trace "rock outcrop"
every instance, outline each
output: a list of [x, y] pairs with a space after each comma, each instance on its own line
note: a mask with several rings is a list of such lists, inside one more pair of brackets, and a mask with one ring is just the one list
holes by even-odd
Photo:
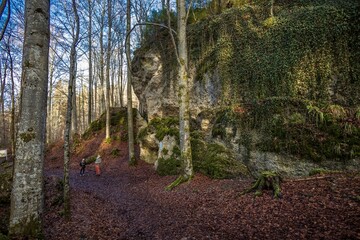
[[[358, 78], [358, 56], [359, 48], [354, 43], [357, 38], [351, 32], [327, 27], [340, 25], [359, 30], [348, 19], [356, 19], [354, 12], [347, 9], [350, 5], [344, 5], [344, 9], [327, 6], [295, 8], [289, 11], [284, 9], [281, 16], [284, 20], [275, 19], [253, 19], [256, 8], [233, 9], [206, 21], [200, 23], [190, 29], [189, 45], [191, 57], [189, 90], [190, 94], [190, 110], [192, 131], [201, 137], [198, 142], [201, 148], [215, 150], [214, 154], [235, 160], [247, 167], [249, 173], [255, 175], [265, 170], [277, 171], [285, 176], [306, 176], [313, 168], [322, 167], [353, 170], [359, 162], [360, 108], [359, 92], [360, 86], [354, 79]], [[154, 41], [136, 53], [133, 60], [133, 83], [135, 94], [139, 97], [141, 115], [150, 123], [154, 119], [178, 116], [178, 91], [176, 63], [170, 54], [157, 46], [167, 45], [157, 42], [163, 39]], [[167, 159], [155, 130], [140, 138], [141, 155], [146, 162], [155, 163], [159, 159]], [[315, 21], [324, 27], [314, 28], [312, 23], [322, 15], [327, 16], [334, 14], [340, 18], [328, 17], [325, 22]], [[297, 18], [307, 13], [308, 19]], [[292, 32], [292, 38], [288, 38], [289, 28]], [[327, 39], [331, 39], [332, 43], [326, 45]], [[318, 29], [325, 29], [321, 34]], [[272, 25], [266, 25], [272, 20]], [[322, 40], [317, 37], [320, 33]]]
[[[167, 61], [160, 58], [160, 54], [152, 50], [151, 50], [141, 55], [135, 55], [133, 62], [133, 83], [134, 91], [138, 98], [141, 106], [140, 111], [142, 114], [147, 116], [148, 120], [158, 117], [174, 116], [178, 115], [178, 90], [176, 74], [176, 68], [167, 74], [165, 75], [163, 71], [162, 61]], [[206, 109], [218, 107], [221, 95], [222, 89], [221, 83], [219, 77], [216, 72], [213, 74], [204, 76], [203, 82], [195, 81], [191, 76], [189, 85], [190, 89], [190, 110], [193, 118]]]

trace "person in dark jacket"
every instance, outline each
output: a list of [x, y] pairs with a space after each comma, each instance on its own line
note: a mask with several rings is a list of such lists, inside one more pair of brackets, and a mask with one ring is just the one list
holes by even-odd
[[80, 176], [83, 176], [85, 172], [86, 162], [85, 163], [85, 158], [83, 158], [80, 163], [81, 168], [80, 172]]

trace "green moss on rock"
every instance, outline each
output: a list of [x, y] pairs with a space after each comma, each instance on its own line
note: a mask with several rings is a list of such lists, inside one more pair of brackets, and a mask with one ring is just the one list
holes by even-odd
[[158, 159], [158, 163], [156, 171], [161, 176], [173, 175], [177, 175], [180, 173], [182, 165], [180, 159], [175, 157], [171, 157], [167, 159], [162, 158]]
[[194, 170], [197, 172], [200, 172], [212, 178], [218, 179], [229, 178], [239, 176], [247, 176], [248, 172], [246, 166], [239, 161], [235, 159], [232, 153], [222, 145], [214, 143], [208, 143], [200, 139], [192, 139], [191, 141], [193, 161]]
[[162, 141], [163, 139], [166, 135], [171, 136], [175, 136], [177, 140], [178, 138], [179, 140], [179, 132], [178, 128], [179, 124], [179, 120], [178, 117], [168, 117], [164, 118], [154, 118], [154, 119], [150, 121], [148, 128], [142, 132], [142, 136], [145, 135], [145, 131], [147, 133], [152, 132], [156, 134], [155, 137], [159, 140], [157, 141]]

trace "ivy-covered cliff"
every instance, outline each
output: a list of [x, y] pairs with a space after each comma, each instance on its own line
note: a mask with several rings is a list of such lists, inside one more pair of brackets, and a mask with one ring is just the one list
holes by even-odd
[[268, 17], [263, 7], [247, 5], [239, 9], [231, 9], [221, 14], [189, 26], [190, 46], [192, 63], [195, 70], [195, 79], [201, 82], [204, 78], [204, 74], [217, 71], [222, 81], [222, 102], [234, 104], [272, 97], [288, 97], [314, 101], [324, 104], [334, 103], [346, 106], [358, 105], [360, 101], [360, 50], [359, 39], [360, 21], [359, 1], [297, 1], [298, 4], [278, 6], [276, 13], [273, 17]]
[[[191, 83], [190, 95], [191, 111], [194, 131], [201, 131], [200, 140], [210, 144], [217, 143], [225, 146], [233, 152], [235, 159], [244, 163], [250, 171], [273, 168], [278, 164], [280, 154], [319, 163], [329, 160], [341, 163], [360, 158], [360, 4], [357, 0], [344, 1], [338, 0], [316, 1], [298, 0], [296, 1], [275, 1], [273, 17], [269, 15], [269, 6], [265, 4], [242, 4], [223, 11], [219, 14], [210, 14], [208, 9], [197, 9], [192, 13], [191, 22], [188, 27]], [[134, 89], [141, 102], [143, 115], [150, 120], [177, 115], [177, 93], [176, 64], [173, 47], [166, 29], [148, 28], [147, 37], [133, 59], [134, 81]], [[196, 151], [199, 144], [193, 143], [194, 158], [201, 157]]]

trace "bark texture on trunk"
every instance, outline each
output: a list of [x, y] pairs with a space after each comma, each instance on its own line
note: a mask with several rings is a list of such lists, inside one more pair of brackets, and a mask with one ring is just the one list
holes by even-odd
[[89, 14], [89, 25], [88, 29], [89, 33], [88, 41], [89, 47], [89, 79], [88, 98], [88, 125], [89, 127], [91, 123], [93, 118], [92, 113], [93, 115], [93, 109], [92, 105], [93, 105], [92, 101], [93, 95], [93, 80], [92, 61], [92, 7], [91, 0], [88, 0], [89, 10], [88, 8]]
[[189, 90], [188, 83], [189, 79], [188, 72], [188, 64], [186, 34], [186, 27], [187, 21], [185, 4], [185, 0], [178, 0], [177, 4], [178, 10], [178, 45], [179, 67], [178, 77], [179, 85], [179, 112], [180, 134], [180, 142], [181, 158], [184, 165], [184, 178], [191, 178], [193, 174], [192, 157], [191, 147], [190, 142], [190, 124], [189, 117], [190, 119], [189, 108]]
[[107, 44], [106, 63], [106, 82], [105, 95], [106, 115], [106, 139], [110, 139], [110, 67], [111, 47], [111, 37], [112, 19], [111, 21], [112, 16], [111, 11], [112, 11], [112, 7], [111, 0], [108, 0], [108, 40]]
[[66, 116], [66, 121], [64, 141], [64, 180], [63, 178], [64, 184], [64, 211], [65, 217], [70, 217], [70, 192], [69, 173], [70, 151], [70, 138], [72, 119], [72, 114], [74, 106], [73, 105], [73, 98], [74, 90], [73, 90], [75, 82], [76, 76], [76, 67], [77, 55], [76, 48], [78, 43], [79, 37], [79, 17], [77, 12], [77, 8], [75, 0], [72, 0], [72, 4], [75, 16], [75, 35], [71, 46], [70, 57], [70, 71], [68, 91], [67, 111]]
[[43, 211], [43, 174], [44, 148], [46, 137], [46, 113], [48, 78], [48, 69], [49, 39], [50, 35], [49, 30], [49, 0], [29, 0], [25, 2], [25, 31], [23, 51], [21, 96], [19, 122], [19, 127], [16, 144], [13, 185], [11, 200], [11, 208], [9, 234], [15, 238], [35, 238], [40, 237], [42, 232], [41, 225], [41, 215]]
[[[134, 130], [133, 121], [132, 100], [132, 90], [131, 69], [130, 48], [130, 36], [128, 36], [126, 40], [126, 52], [128, 68], [127, 69], [127, 101], [128, 125], [128, 135], [129, 157], [129, 165], [135, 165], [136, 163], [135, 153], [134, 148]], [[128, 35], [130, 34], [131, 26], [131, 16], [130, 12], [131, 0], [127, 0], [127, 31]]]

